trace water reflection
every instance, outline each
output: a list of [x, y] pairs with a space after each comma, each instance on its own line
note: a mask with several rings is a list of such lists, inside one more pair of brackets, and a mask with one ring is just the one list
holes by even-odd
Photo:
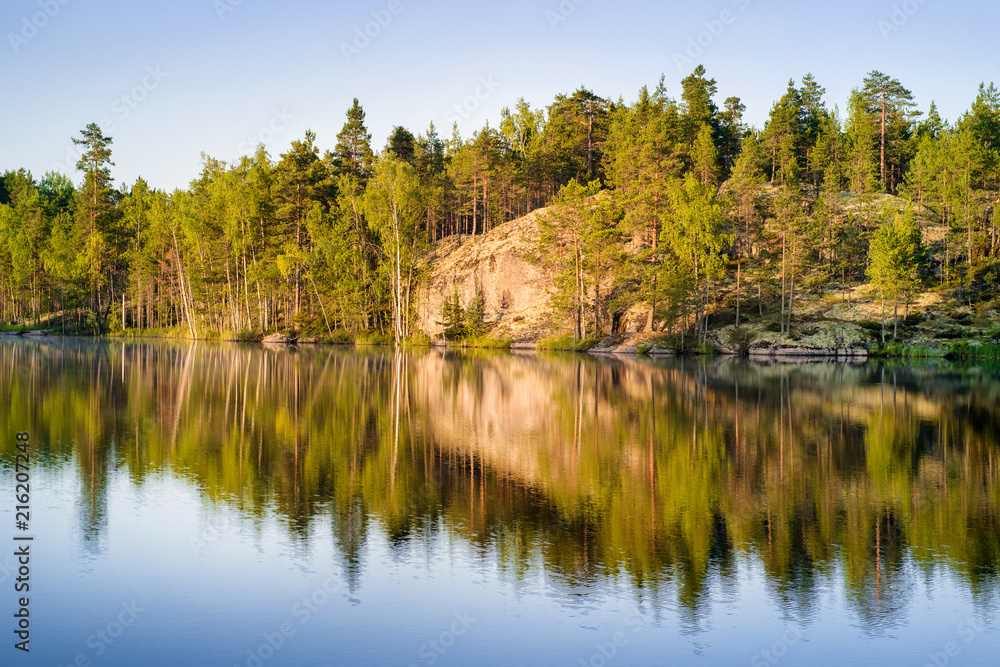
[[[737, 360], [664, 362], [382, 350], [280, 349], [198, 343], [47, 341], [0, 341], [0, 426], [6, 434], [27, 428], [44, 448], [44, 465], [56, 469], [74, 460], [81, 476], [77, 515], [83, 548], [98, 555], [108, 541], [108, 479], [124, 470], [135, 487], [164, 472], [198, 486], [207, 502], [231, 505], [250, 518], [277, 513], [292, 541], [306, 545], [318, 531], [331, 531], [350, 587], [355, 590], [365, 569], [365, 543], [376, 521], [401, 559], [433, 553], [446, 540], [461, 540], [497, 562], [510, 582], [523, 581], [541, 566], [567, 604], [581, 604], [605, 580], [629, 581], [636, 596], [660, 608], [678, 607], [689, 632], [736, 588], [741, 559], [761, 564], [769, 593], [789, 617], [809, 622], [826, 590], [840, 586], [865, 632], [881, 633], [905, 620], [918, 583], [942, 571], [962, 582], [981, 611], [995, 607], [1000, 539], [997, 455], [1000, 380], [995, 366], [889, 365], [760, 365]], [[14, 445], [5, 440], [5, 466]]]

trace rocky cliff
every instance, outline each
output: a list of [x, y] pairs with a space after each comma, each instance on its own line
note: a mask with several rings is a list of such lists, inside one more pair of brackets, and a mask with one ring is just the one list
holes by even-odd
[[[518, 219], [502, 224], [485, 234], [475, 236], [449, 237], [439, 242], [422, 261], [422, 267], [426, 272], [417, 294], [417, 327], [435, 339], [442, 335], [443, 303], [457, 292], [462, 306], [467, 307], [479, 292], [485, 301], [485, 320], [490, 336], [523, 343], [534, 342], [545, 337], [571, 333], [570, 325], [552, 311], [550, 293], [555, 287], [555, 272], [538, 253], [540, 233], [539, 220], [552, 212], [552, 208], [542, 208]], [[605, 300], [601, 315], [604, 336], [615, 332], [623, 333], [644, 331], [648, 323], [649, 304], [645, 302], [627, 304], [615, 313], [610, 311], [611, 299], [621, 287], [613, 288], [610, 279], [601, 288]]]
[[422, 263], [427, 272], [417, 294], [417, 328], [436, 338], [442, 335], [443, 303], [457, 291], [461, 305], [465, 307], [472, 303], [478, 291], [484, 299], [486, 324], [491, 327], [491, 335], [516, 341], [536, 340], [557, 330], [551, 310], [549, 292], [554, 283], [554, 273], [536, 258], [539, 235], [538, 219], [547, 209], [542, 209], [519, 219], [505, 223], [482, 235], [453, 237], [440, 241]]

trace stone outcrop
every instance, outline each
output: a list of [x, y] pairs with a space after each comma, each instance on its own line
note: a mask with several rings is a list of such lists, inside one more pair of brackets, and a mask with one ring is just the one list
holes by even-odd
[[725, 327], [711, 332], [710, 337], [715, 348], [724, 353], [746, 353], [753, 357], [822, 357], [852, 359], [867, 359], [872, 342], [863, 328], [856, 324], [848, 322], [827, 321], [793, 324], [792, 335], [786, 336], [766, 329], [759, 324], [736, 327]]
[[443, 333], [442, 314], [444, 302], [457, 292], [460, 304], [465, 307], [471, 304], [478, 293], [484, 298], [486, 324], [491, 327], [491, 336], [519, 341], [533, 341], [552, 334], [556, 328], [550, 306], [550, 293], [556, 276], [536, 257], [539, 236], [538, 219], [547, 209], [542, 209], [519, 219], [505, 223], [484, 234], [474, 237], [466, 235], [441, 240], [421, 264], [429, 270], [416, 295], [417, 314], [416, 327], [436, 339]]
[[296, 339], [284, 334], [278, 333], [274, 333], [263, 338], [261, 342], [266, 345], [288, 345], [296, 343]]
[[634, 355], [640, 352], [640, 346], [644, 346], [644, 351], [651, 356], [674, 356], [676, 352], [664, 348], [656, 347], [655, 343], [662, 339], [663, 334], [656, 332], [634, 333], [618, 334], [607, 337], [596, 346], [590, 350], [591, 354], [600, 355], [604, 354], [623, 355]]

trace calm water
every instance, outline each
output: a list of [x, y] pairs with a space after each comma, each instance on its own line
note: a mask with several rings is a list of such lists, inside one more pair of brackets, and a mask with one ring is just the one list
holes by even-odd
[[[566, 357], [313, 349], [290, 351], [231, 345], [63, 341], [0, 340], [0, 607], [3, 665], [421, 665], [997, 665], [1000, 546], [1000, 373], [994, 366], [760, 365], [735, 360], [657, 362]], [[31, 433], [31, 654], [13, 649], [16, 603], [14, 434]]]

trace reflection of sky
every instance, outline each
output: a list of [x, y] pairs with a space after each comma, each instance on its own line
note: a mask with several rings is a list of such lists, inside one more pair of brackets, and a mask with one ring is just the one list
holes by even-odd
[[[991, 664], [1000, 643], [992, 618], [977, 617], [984, 629], [962, 624], [977, 613], [967, 587], [943, 564], [923, 572], [908, 557], [897, 575], [907, 581], [896, 622], [877, 628], [879, 614], [860, 614], [846, 589], [840, 565], [820, 577], [808, 610], [777, 593], [756, 554], [738, 546], [734, 574], [724, 583], [713, 577], [704, 604], [693, 618], [675, 609], [676, 596], [633, 589], [626, 576], [597, 578], [585, 591], [548, 572], [537, 559], [522, 577], [499, 565], [496, 556], [446, 528], [435, 537], [415, 539], [394, 550], [379, 520], [369, 521], [356, 588], [348, 593], [343, 579], [344, 560], [334, 542], [331, 515], [322, 512], [310, 525], [306, 541], [294, 538], [278, 518], [255, 519], [227, 505], [213, 505], [189, 482], [161, 473], [136, 485], [125, 472], [110, 473], [102, 551], [88, 550], [73, 508], [79, 499], [79, 473], [73, 465], [35, 470], [32, 563], [33, 664], [69, 664], [80, 652], [102, 665], [246, 665], [248, 654], [287, 623], [291, 633], [267, 665], [340, 664], [426, 664], [432, 653], [438, 665], [574, 664], [613, 649], [620, 665], [686, 664], [743, 665], [767, 651], [786, 653], [785, 664], [919, 664], [954, 641], [964, 664]], [[117, 617], [132, 603], [141, 610], [134, 622], [99, 657], [98, 629], [114, 632]], [[2, 497], [12, 494], [11, 475], [5, 470], [0, 483]], [[4, 505], [0, 525], [11, 525], [11, 511]]]

